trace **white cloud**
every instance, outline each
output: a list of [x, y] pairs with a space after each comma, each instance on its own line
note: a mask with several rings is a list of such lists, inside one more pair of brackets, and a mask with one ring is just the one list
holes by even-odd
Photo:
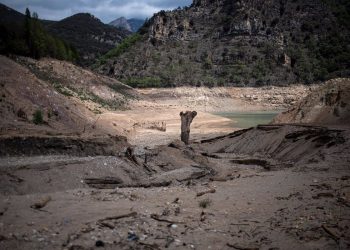
[[184, 6], [192, 4], [192, 0], [49, 0], [51, 1], [43, 0], [1, 0], [4, 4], [23, 13], [27, 6], [32, 12], [37, 12], [40, 18], [51, 20], [59, 20], [71, 15], [82, 12], [87, 12], [93, 14], [104, 22], [109, 22], [119, 17], [124, 16], [128, 18], [143, 18], [150, 17], [155, 13], [161, 10], [168, 10], [176, 8], [179, 6]]

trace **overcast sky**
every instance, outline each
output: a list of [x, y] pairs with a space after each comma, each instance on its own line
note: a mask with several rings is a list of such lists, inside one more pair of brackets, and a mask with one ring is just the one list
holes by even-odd
[[151, 17], [155, 13], [161, 10], [169, 10], [174, 9], [180, 6], [187, 6], [191, 4], [193, 0], [0, 0], [0, 2], [22, 13], [24, 13], [26, 6], [33, 12], [37, 12], [40, 19], [55, 20], [59, 20], [77, 13], [86, 12], [90, 13], [102, 20], [103, 22], [107, 23], [119, 17], [124, 16], [127, 18], [142, 18]]

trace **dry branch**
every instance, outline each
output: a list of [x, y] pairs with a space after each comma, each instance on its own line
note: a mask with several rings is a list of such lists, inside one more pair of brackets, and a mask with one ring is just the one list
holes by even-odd
[[159, 218], [159, 215], [155, 214], [151, 214], [151, 215], [150, 217], [155, 220], [162, 222], [164, 222], [172, 224], [183, 224], [184, 222], [173, 221], [165, 219]]
[[324, 231], [329, 234], [331, 238], [337, 242], [339, 241], [340, 237], [334, 232], [329, 228], [327, 226], [323, 225], [321, 226]]
[[197, 193], [197, 197], [202, 196], [209, 193], [214, 193], [217, 191], [214, 189], [211, 189], [207, 190], [200, 192]]
[[125, 214], [114, 216], [108, 217], [101, 219], [98, 220], [98, 223], [102, 224], [103, 223], [107, 220], [117, 220], [123, 218], [129, 217], [133, 217], [137, 215], [137, 212], [130, 212], [132, 213]]

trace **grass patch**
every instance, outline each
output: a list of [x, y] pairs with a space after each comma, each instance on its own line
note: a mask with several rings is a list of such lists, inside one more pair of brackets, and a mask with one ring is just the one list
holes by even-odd
[[[102, 98], [91, 92], [84, 89], [80, 89], [69, 86], [64, 86], [64, 80], [54, 76], [48, 72], [42, 70], [38, 68], [35, 64], [29, 63], [25, 63], [20, 61], [21, 64], [29, 68], [32, 73], [38, 78], [52, 85], [56, 91], [68, 97], [76, 97], [83, 101], [91, 101], [96, 103], [109, 110], [125, 110], [128, 100], [126, 97], [131, 97], [131, 95], [127, 93], [127, 87], [121, 85], [110, 83], [112, 84], [105, 84], [113, 90], [120, 93], [125, 96], [125, 99], [117, 99], [107, 100]], [[92, 111], [95, 113], [98, 113], [102, 111]]]
[[124, 81], [125, 83], [126, 84], [134, 88], [158, 88], [162, 86], [161, 81], [162, 80], [158, 77], [141, 77], [139, 78], [129, 78]]
[[53, 86], [57, 92], [58, 92], [68, 97], [74, 96], [72, 92], [69, 88], [66, 87], [61, 84], [57, 83], [54, 83]]
[[[100, 105], [105, 108], [109, 110], [121, 110], [125, 109], [125, 108], [127, 101], [126, 99], [121, 100], [117, 99], [109, 100], [104, 99], [89, 91], [87, 91], [83, 89], [74, 89], [73, 91], [75, 92], [77, 97], [81, 100], [84, 101], [91, 101]], [[98, 113], [101, 111], [94, 111], [94, 113]]]
[[212, 200], [211, 200], [208, 198], [205, 199], [200, 201], [199, 202], [199, 207], [203, 208], [207, 208], [208, 207], [212, 204]]

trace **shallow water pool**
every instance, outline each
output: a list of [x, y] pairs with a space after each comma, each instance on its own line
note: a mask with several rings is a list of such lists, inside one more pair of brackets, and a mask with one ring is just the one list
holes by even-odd
[[253, 127], [259, 124], [267, 124], [271, 122], [272, 120], [280, 111], [272, 110], [274, 111], [261, 111], [239, 112], [218, 112], [213, 114], [218, 115], [232, 120], [232, 125], [233, 127], [242, 128], [246, 128]]

